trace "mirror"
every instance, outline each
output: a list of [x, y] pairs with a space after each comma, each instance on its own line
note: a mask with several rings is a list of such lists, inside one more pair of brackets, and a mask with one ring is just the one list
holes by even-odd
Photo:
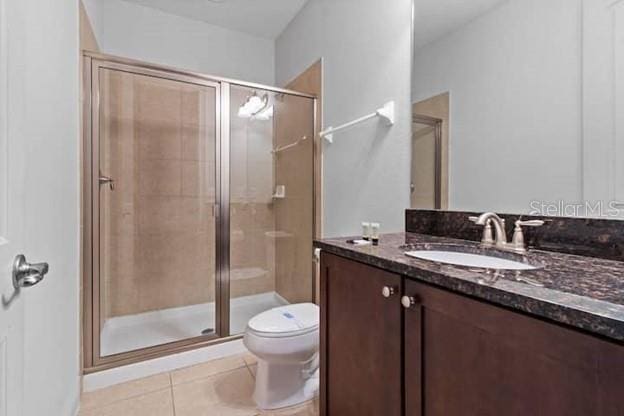
[[411, 195], [411, 207], [535, 214], [543, 215], [621, 217], [624, 198], [624, 2], [599, 0], [477, 0], [468, 2], [453, 0], [415, 0], [412, 106], [413, 121]]

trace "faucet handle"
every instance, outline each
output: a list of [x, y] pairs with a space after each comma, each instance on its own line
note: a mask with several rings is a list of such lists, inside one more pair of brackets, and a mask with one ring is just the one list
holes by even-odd
[[512, 240], [512, 244], [513, 250], [519, 253], [526, 253], [526, 249], [522, 227], [522, 226], [533, 227], [538, 227], [544, 225], [545, 222], [542, 220], [531, 220], [523, 221], [519, 220], [515, 222], [515, 226]]
[[523, 221], [519, 220], [514, 224], [518, 227], [526, 226], [531, 227], [537, 227], [541, 226], [545, 224], [545, 221], [541, 220], [531, 220]]
[[[493, 233], [491, 220], [487, 220], [487, 221], [484, 227], [481, 243], [484, 245], [489, 245], [487, 246], [493, 245], [495, 241], [493, 237]], [[471, 216], [467, 218], [472, 222], [475, 223], [477, 222], [479, 218], [475, 216]]]

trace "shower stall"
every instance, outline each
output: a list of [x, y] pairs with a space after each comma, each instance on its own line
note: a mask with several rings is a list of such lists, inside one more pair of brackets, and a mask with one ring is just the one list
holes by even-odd
[[86, 372], [97, 370], [220, 342], [242, 335], [249, 317], [282, 304], [312, 301], [315, 292], [312, 242], [314, 234], [315, 118], [316, 98], [307, 94], [189, 72], [104, 55], [84, 53], [84, 177], [83, 181], [84, 355]]

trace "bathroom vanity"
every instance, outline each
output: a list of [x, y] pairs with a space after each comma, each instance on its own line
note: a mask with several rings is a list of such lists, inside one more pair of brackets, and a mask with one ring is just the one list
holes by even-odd
[[[524, 256], [481, 246], [479, 228], [455, 224], [460, 235], [439, 236], [454, 224], [446, 218], [433, 221], [425, 213], [413, 211], [407, 216], [408, 232], [381, 236], [380, 246], [356, 247], [343, 238], [318, 241], [315, 245], [321, 249], [321, 414], [326, 416], [377, 415], [391, 416], [516, 415], [623, 415], [624, 409], [624, 263], [616, 260], [619, 243], [605, 233], [605, 220], [552, 221], [539, 236], [535, 231], [526, 237], [532, 246], [548, 246], [559, 251], [531, 250]], [[452, 265], [408, 257], [405, 253], [411, 250], [436, 250], [442, 248], [464, 253], [484, 254], [498, 258], [519, 260], [535, 267], [531, 270], [498, 270]], [[574, 240], [553, 244], [554, 227], [564, 236], [567, 228], [561, 224], [576, 228], [589, 227]], [[601, 244], [605, 245], [605, 258], [597, 257]], [[597, 244], [580, 240], [592, 237], [593, 231]], [[458, 213], [453, 217], [466, 219], [467, 215]], [[583, 256], [569, 252], [582, 251]]]

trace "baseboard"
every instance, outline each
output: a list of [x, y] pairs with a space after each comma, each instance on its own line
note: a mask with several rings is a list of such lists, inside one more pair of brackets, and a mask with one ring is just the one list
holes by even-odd
[[247, 352], [247, 351], [241, 339], [232, 341], [190, 351], [128, 365], [86, 375], [83, 378], [83, 392], [89, 392], [117, 384], [142, 378], [161, 373], [198, 364], [215, 359], [222, 358]]
[[78, 416], [80, 409], [80, 397], [81, 393], [80, 388], [80, 377], [77, 381], [76, 390], [74, 397], [72, 398], [72, 402], [69, 406], [68, 412], [67, 414], [71, 416]]

